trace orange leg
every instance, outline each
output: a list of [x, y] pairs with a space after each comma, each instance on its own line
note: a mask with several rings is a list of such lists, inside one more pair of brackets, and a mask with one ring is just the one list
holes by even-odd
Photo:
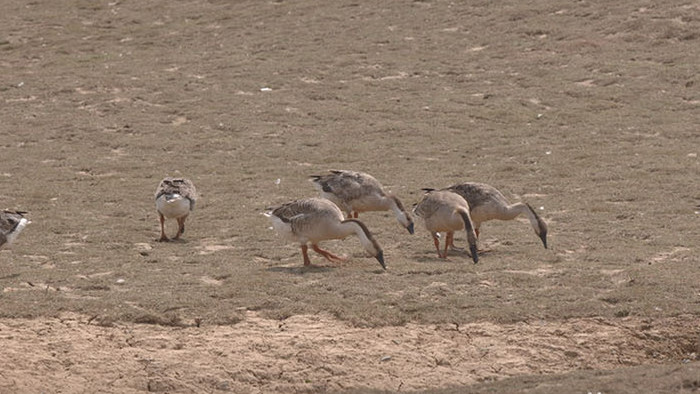
[[181, 218], [177, 218], [178, 228], [178, 229], [177, 233], [173, 239], [175, 240], [179, 239], [180, 235], [184, 233], [185, 229], [184, 225], [186, 220], [187, 216], [185, 216]]
[[169, 240], [165, 233], [164, 226], [165, 219], [163, 215], [159, 213], [159, 216], [161, 228], [161, 235], [160, 239], [157, 240], [160, 242], [164, 242], [169, 241]]
[[301, 248], [303, 256], [304, 262], [304, 266], [309, 266], [311, 263], [308, 254], [308, 247], [305, 243], [304, 245], [301, 245]]
[[443, 257], [440, 250], [440, 242], [437, 233], [432, 233], [433, 240], [437, 251], [438, 255], [439, 258], [443, 258]]
[[181, 218], [177, 218], [178, 230], [176, 234], [172, 239], [174, 240], [178, 240], [180, 236], [181, 232], [182, 224], [182, 220]]
[[445, 246], [444, 251], [443, 258], [447, 258], [448, 245], [449, 246], [450, 245], [454, 246], [454, 232], [448, 232], [446, 238]]
[[184, 234], [185, 230], [185, 222], [188, 216], [184, 216], [181, 221], [180, 234]]
[[[457, 250], [459, 251], [464, 250], [463, 248], [459, 248], [454, 245], [454, 239], [453, 237], [449, 239], [449, 245], [451, 249]], [[477, 240], [479, 237], [479, 229], [474, 229]]]
[[356, 220], [359, 216], [359, 213], [356, 211], [354, 213], [353, 211], [353, 216]]
[[313, 243], [312, 246], [313, 250], [327, 259], [332, 262], [340, 262], [345, 261], [348, 259], [333, 254], [330, 252], [322, 249]]

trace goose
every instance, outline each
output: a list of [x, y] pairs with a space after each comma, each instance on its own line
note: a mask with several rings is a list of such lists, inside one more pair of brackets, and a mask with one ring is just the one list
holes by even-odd
[[[452, 242], [455, 231], [465, 229], [470, 247], [471, 256], [475, 264], [478, 262], [478, 257], [476, 243], [476, 236], [470, 215], [469, 206], [467, 202], [460, 195], [450, 191], [445, 190], [423, 189], [426, 192], [421, 201], [414, 207], [414, 213], [423, 219], [426, 228], [432, 235], [436, 249], [440, 258], [447, 258], [447, 253], [448, 247]], [[444, 252], [441, 253], [438, 233], [447, 232]]]
[[456, 184], [443, 189], [452, 191], [463, 197], [468, 203], [470, 209], [470, 213], [476, 235], [478, 239], [480, 232], [480, 226], [483, 222], [496, 219], [503, 220], [512, 220], [522, 214], [527, 217], [534, 231], [541, 240], [545, 249], [547, 248], [547, 233], [548, 229], [546, 223], [538, 216], [533, 208], [529, 204], [520, 202], [510, 204], [501, 192], [494, 187], [483, 183], [467, 182], [469, 183]]
[[0, 213], [0, 248], [6, 244], [11, 244], [28, 224], [32, 222], [22, 216], [28, 212], [21, 211], [3, 210]]
[[178, 231], [172, 240], [176, 240], [185, 232], [184, 223], [190, 213], [194, 208], [197, 195], [196, 189], [193, 183], [189, 179], [181, 178], [165, 177], [160, 183], [155, 193], [155, 198], [156, 208], [159, 215], [161, 230], [161, 236], [158, 241], [163, 242], [171, 240], [166, 236], [164, 223], [166, 219], [176, 218], [178, 225]]
[[389, 210], [393, 211], [399, 223], [408, 230], [410, 234], [414, 234], [414, 223], [410, 215], [404, 208], [400, 200], [395, 196], [384, 191], [381, 183], [371, 175], [361, 172], [341, 170], [331, 170], [325, 175], [310, 175], [311, 180], [321, 196], [333, 202], [346, 212], [348, 218], [358, 218], [359, 213], [369, 211], [384, 211]]
[[342, 239], [352, 234], [357, 235], [362, 245], [367, 252], [378, 260], [384, 270], [386, 270], [382, 249], [364, 224], [355, 218], [345, 220], [341, 211], [334, 203], [326, 199], [314, 197], [296, 200], [271, 208], [264, 214], [272, 221], [273, 227], [281, 237], [290, 242], [300, 243], [305, 267], [311, 264], [307, 251], [309, 242], [314, 251], [332, 262], [339, 262], [347, 260], [328, 251], [322, 249], [317, 245], [321, 241], [335, 239]]

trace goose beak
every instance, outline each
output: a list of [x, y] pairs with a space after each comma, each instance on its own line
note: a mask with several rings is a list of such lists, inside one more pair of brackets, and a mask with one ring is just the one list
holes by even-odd
[[382, 266], [384, 270], [386, 270], [386, 266], [384, 260], [383, 251], [379, 251], [379, 252], [375, 257], [379, 262], [381, 266]]
[[547, 232], [542, 232], [539, 236], [543, 243], [545, 249], [547, 249], [547, 240], [546, 235], [547, 237]]
[[470, 251], [473, 261], [475, 264], [478, 263], [478, 256], [477, 249], [476, 245], [470, 245]]
[[414, 233], [414, 223], [412, 222], [406, 227], [408, 231], [412, 236]]

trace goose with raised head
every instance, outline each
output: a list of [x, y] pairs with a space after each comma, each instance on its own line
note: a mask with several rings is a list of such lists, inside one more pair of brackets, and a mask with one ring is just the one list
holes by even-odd
[[361, 172], [341, 170], [330, 170], [328, 175], [312, 175], [311, 180], [320, 193], [321, 197], [332, 201], [346, 213], [348, 218], [358, 218], [360, 212], [391, 210], [400, 224], [407, 229], [410, 234], [414, 234], [414, 223], [409, 213], [405, 210], [403, 205], [399, 199], [391, 193], [385, 192], [381, 183], [371, 175]]
[[156, 208], [159, 215], [161, 230], [161, 237], [157, 240], [162, 242], [171, 240], [165, 235], [165, 219], [176, 219], [178, 226], [178, 231], [172, 240], [177, 240], [185, 230], [185, 221], [189, 215], [194, 209], [197, 196], [196, 188], [191, 180], [184, 178], [165, 177], [160, 183], [155, 193], [155, 198]]
[[[446, 258], [448, 247], [452, 242], [455, 231], [464, 229], [466, 232], [472, 258], [475, 264], [478, 262], [478, 256], [476, 242], [476, 236], [470, 215], [469, 207], [466, 201], [459, 195], [453, 192], [445, 190], [423, 189], [426, 192], [421, 201], [414, 207], [414, 213], [423, 219], [426, 228], [432, 235], [436, 249], [440, 258]], [[446, 233], [446, 238], [444, 252], [441, 252], [440, 247], [439, 233]]]
[[292, 201], [270, 209], [264, 214], [271, 219], [273, 227], [281, 237], [290, 242], [300, 243], [305, 267], [311, 264], [308, 254], [308, 244], [310, 244], [313, 250], [331, 262], [339, 262], [347, 260], [319, 247], [318, 243], [325, 240], [345, 238], [350, 235], [355, 234], [368, 254], [376, 258], [383, 268], [386, 269], [382, 249], [364, 224], [356, 219], [349, 219], [345, 220], [341, 211], [334, 203], [326, 199], [318, 198], [308, 198]]
[[469, 205], [471, 218], [474, 225], [475, 232], [478, 238], [480, 231], [480, 227], [483, 222], [496, 219], [501, 220], [512, 220], [522, 214], [527, 217], [534, 231], [542, 242], [545, 248], [547, 248], [547, 234], [548, 228], [546, 224], [529, 204], [520, 202], [510, 204], [501, 192], [494, 187], [483, 183], [467, 182], [469, 183], [456, 184], [443, 189], [452, 191], [463, 197]]
[[0, 248], [5, 244], [9, 245], [14, 241], [30, 221], [23, 216], [28, 212], [21, 211], [3, 210], [0, 213]]

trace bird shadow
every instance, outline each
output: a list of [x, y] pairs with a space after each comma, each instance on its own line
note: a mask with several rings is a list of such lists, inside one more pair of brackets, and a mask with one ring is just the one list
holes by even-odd
[[174, 239], [176, 238], [169, 238], [165, 240], [161, 240], [160, 238], [157, 238], [152, 241], [156, 243], [157, 244], [162, 244], [166, 245], [171, 244], [186, 244], [190, 242], [186, 239], [182, 238]]
[[297, 275], [301, 275], [309, 273], [317, 273], [330, 272], [338, 267], [320, 266], [312, 264], [308, 266], [281, 266], [271, 267], [267, 268], [267, 271], [274, 272], [292, 274]]
[[[452, 262], [457, 262], [463, 259], [471, 261], [472, 258], [469, 252], [465, 250], [453, 249], [449, 249], [447, 253], [447, 258], [438, 257], [437, 252], [433, 250], [429, 252], [418, 253], [414, 254], [413, 260], [420, 263], [429, 263]], [[478, 254], [480, 258], [481, 257], [489, 252], [482, 253], [481, 250]]]

